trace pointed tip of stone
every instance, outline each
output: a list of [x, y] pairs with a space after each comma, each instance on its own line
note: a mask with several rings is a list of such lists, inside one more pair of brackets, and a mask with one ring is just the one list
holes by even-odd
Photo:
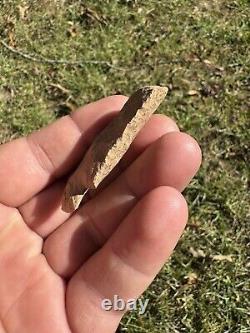
[[83, 199], [89, 190], [90, 189], [85, 189], [85, 190], [82, 194], [74, 195], [73, 195], [69, 192], [67, 186], [66, 189], [65, 189], [62, 201], [62, 210], [67, 213], [71, 213], [78, 209]]
[[168, 87], [164, 86], [161, 86], [154, 85], [150, 86], [146, 86], [140, 89], [143, 91], [143, 90], [145, 91], [149, 91], [153, 94], [157, 95], [159, 99], [164, 99], [168, 92]]
[[153, 89], [151, 90], [159, 93], [166, 94], [167, 94], [168, 90], [168, 87], [164, 86], [148, 86], [148, 88]]

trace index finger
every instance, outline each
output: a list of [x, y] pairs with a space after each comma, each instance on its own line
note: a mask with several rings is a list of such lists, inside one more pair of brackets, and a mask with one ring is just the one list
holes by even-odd
[[28, 136], [13, 141], [0, 146], [0, 202], [5, 205], [18, 207], [55, 180], [67, 174], [80, 160], [94, 136], [100, 131], [115, 113], [119, 111], [127, 100], [126, 96], [111, 96], [89, 104], [68, 116], [63, 117], [55, 122], [39, 131], [34, 132]]

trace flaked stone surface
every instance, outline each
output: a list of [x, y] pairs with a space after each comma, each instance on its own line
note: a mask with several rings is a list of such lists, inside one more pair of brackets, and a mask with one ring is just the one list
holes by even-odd
[[117, 116], [104, 128], [94, 140], [77, 169], [70, 178], [65, 189], [62, 209], [68, 212], [71, 212], [78, 208], [83, 197], [88, 189], [96, 189], [103, 180], [114, 168], [119, 162], [124, 155], [139, 132], [143, 128], [165, 97], [168, 90], [166, 87], [154, 86], [147, 86], [138, 90], [131, 96]]

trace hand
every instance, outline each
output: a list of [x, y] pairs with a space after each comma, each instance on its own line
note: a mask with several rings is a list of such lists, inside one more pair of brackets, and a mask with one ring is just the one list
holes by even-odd
[[188, 214], [186, 202], [180, 192], [185, 188], [198, 169], [201, 161], [201, 153], [197, 142], [186, 134], [179, 132], [175, 123], [164, 115], [154, 115], [138, 136], [116, 170], [117, 177], [109, 182], [107, 186], [71, 216], [61, 210], [60, 206], [67, 175], [77, 166], [90, 142], [99, 131], [124, 104], [126, 97], [120, 96], [112, 96], [86, 106], [69, 116], [64, 117], [47, 127], [28, 136], [0, 146], [0, 333], [79, 333], [91, 332], [114, 333], [124, 312], [104, 311], [101, 307], [101, 303], [104, 298], [112, 299], [116, 295], [123, 299], [136, 298], [147, 288], [172, 252], [185, 226]]

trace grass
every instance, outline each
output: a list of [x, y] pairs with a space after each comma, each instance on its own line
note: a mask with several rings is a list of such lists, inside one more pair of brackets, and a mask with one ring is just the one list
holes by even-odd
[[[48, 64], [25, 59], [0, 46], [0, 142], [26, 134], [69, 112], [77, 106], [117, 92], [129, 95], [135, 88], [148, 84], [161, 84], [170, 87], [168, 98], [161, 108], [161, 112], [173, 117], [182, 129], [193, 135], [199, 142], [203, 151], [203, 164], [201, 170], [185, 193], [190, 206], [190, 218], [188, 227], [171, 260], [167, 263], [144, 296], [150, 298], [149, 310], [142, 317], [134, 311], [125, 317], [121, 326], [122, 332], [172, 332], [207, 332], [212, 333], [231, 332], [248, 333], [250, 325], [249, 260], [246, 253], [249, 242], [249, 183], [248, 179], [249, 151], [249, 125], [250, 7], [248, 0], [175, 0], [163, 1], [109, 0], [83, 1], [45, 1], [0, 0], [0, 38], [13, 47], [24, 52], [52, 59], [63, 59], [84, 62], [81, 66], [66, 64]], [[115, 67], [106, 64], [83, 64], [87, 60], [106, 61]]]

